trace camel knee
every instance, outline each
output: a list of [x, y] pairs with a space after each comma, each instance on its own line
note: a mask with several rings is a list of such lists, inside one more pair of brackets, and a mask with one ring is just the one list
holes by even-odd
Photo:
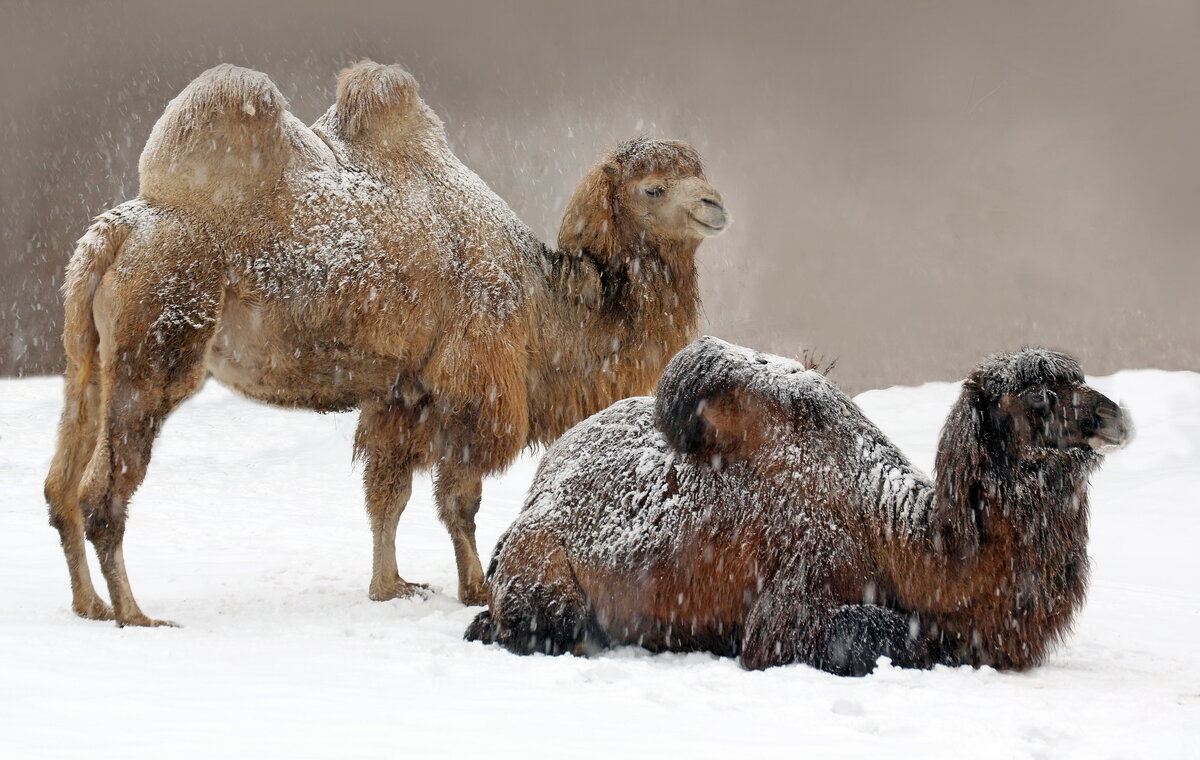
[[461, 510], [456, 507], [443, 508], [439, 507], [438, 514], [440, 520], [451, 535], [467, 534], [474, 535], [476, 528], [475, 517], [478, 511], [478, 502], [475, 502], [474, 507]]
[[537, 583], [525, 588], [506, 591], [494, 599], [490, 608], [476, 617], [464, 634], [465, 640], [499, 644], [515, 654], [582, 655], [607, 647], [607, 640], [581, 589], [574, 583]]
[[494, 643], [495, 639], [494, 630], [494, 622], [490, 610], [485, 610], [478, 614], [468, 626], [464, 634], [464, 640], [469, 641], [476, 641], [486, 644]]
[[126, 512], [123, 504], [115, 504], [110, 500], [108, 503], [96, 505], [84, 511], [84, 528], [86, 537], [96, 548], [103, 561], [105, 552], [110, 551], [122, 541], [125, 528]]
[[580, 584], [562, 546], [545, 534], [524, 532], [512, 529], [500, 538], [488, 574], [490, 589], [489, 609], [476, 617], [464, 634], [467, 640], [498, 644], [517, 654], [585, 654], [604, 648], [608, 640], [586, 593]]
[[475, 517], [480, 508], [482, 492], [482, 477], [474, 474], [464, 474], [442, 466], [439, 470], [435, 490], [439, 518], [451, 533], [458, 531], [469, 531], [473, 534], [475, 527]]

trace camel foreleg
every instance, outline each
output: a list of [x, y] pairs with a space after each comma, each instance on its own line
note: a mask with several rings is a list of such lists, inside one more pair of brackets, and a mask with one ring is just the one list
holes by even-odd
[[[580, 585], [562, 547], [537, 536], [509, 536], [509, 544], [498, 549], [488, 578], [503, 577], [504, 583], [490, 587], [489, 609], [480, 613], [465, 631], [464, 638], [489, 644], [496, 643], [517, 654], [543, 653], [551, 655], [570, 654], [583, 655], [604, 647], [608, 640], [600, 628], [585, 592]], [[498, 576], [496, 570], [501, 563], [507, 565]]]
[[878, 605], [839, 605], [812, 601], [796, 602], [798, 596], [767, 587], [750, 610], [744, 631], [740, 662], [748, 669], [761, 669], [796, 662], [801, 662], [837, 675], [862, 676], [872, 673], [880, 656], [887, 656], [900, 667], [929, 667], [908, 617], [894, 610]]
[[484, 575], [476, 544], [476, 530], [475, 517], [480, 506], [482, 486], [482, 474], [467, 465], [445, 457], [439, 462], [434, 492], [439, 516], [450, 535], [454, 549], [458, 575], [458, 597], [461, 603], [470, 606], [487, 604], [487, 594]]
[[425, 593], [429, 586], [408, 582], [399, 575], [396, 557], [395, 539], [398, 522], [411, 496], [413, 471], [427, 445], [419, 440], [420, 426], [419, 417], [403, 406], [388, 405], [363, 408], [355, 441], [356, 456], [365, 461], [364, 483], [367, 509], [370, 518], [373, 537], [373, 563], [368, 597], [376, 601], [404, 598]]

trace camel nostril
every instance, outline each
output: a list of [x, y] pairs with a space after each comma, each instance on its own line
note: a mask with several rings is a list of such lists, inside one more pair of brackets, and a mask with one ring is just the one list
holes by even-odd
[[723, 207], [720, 202], [712, 198], [703, 198], [701, 200], [703, 204], [723, 210]]

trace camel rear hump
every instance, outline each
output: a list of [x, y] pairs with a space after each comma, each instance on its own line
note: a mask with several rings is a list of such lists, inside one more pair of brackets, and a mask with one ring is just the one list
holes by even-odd
[[287, 101], [266, 74], [224, 63], [201, 74], [170, 102], [154, 127], [139, 162], [140, 196], [151, 203], [201, 209], [208, 205], [228, 209], [249, 201], [275, 186], [287, 164], [291, 147], [286, 128]]
[[411, 74], [398, 65], [385, 65], [366, 60], [354, 64], [340, 72], [338, 77], [336, 102], [331, 114], [331, 129], [342, 139], [351, 143], [375, 143], [385, 147], [390, 143], [403, 143], [414, 131], [426, 126], [440, 126], [440, 122], [425, 105], [418, 94], [418, 84]]

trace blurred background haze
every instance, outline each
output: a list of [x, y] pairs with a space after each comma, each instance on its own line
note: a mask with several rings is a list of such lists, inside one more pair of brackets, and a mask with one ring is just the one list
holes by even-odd
[[169, 99], [201, 71], [223, 60], [261, 70], [273, 77], [300, 118], [309, 124], [332, 103], [335, 72], [358, 58], [401, 63], [417, 76], [424, 98], [444, 120], [452, 147], [545, 241], [554, 242], [560, 216], [574, 185], [603, 152], [636, 133], [683, 139], [697, 146], [734, 219], [728, 232], [699, 249], [707, 333], [790, 356], [807, 347], [838, 362], [832, 377], [848, 390], [962, 377], [983, 355], [1032, 343], [1068, 350], [1094, 375], [1135, 367], [1200, 369], [1200, 150], [1200, 4], [1192, 2], [795, 2], [437, 2], [35, 2], [3, 1], [0, 13], [0, 375], [48, 374], [62, 371], [60, 278], [70, 252], [92, 216], [137, 194], [137, 158], [154, 121]]

